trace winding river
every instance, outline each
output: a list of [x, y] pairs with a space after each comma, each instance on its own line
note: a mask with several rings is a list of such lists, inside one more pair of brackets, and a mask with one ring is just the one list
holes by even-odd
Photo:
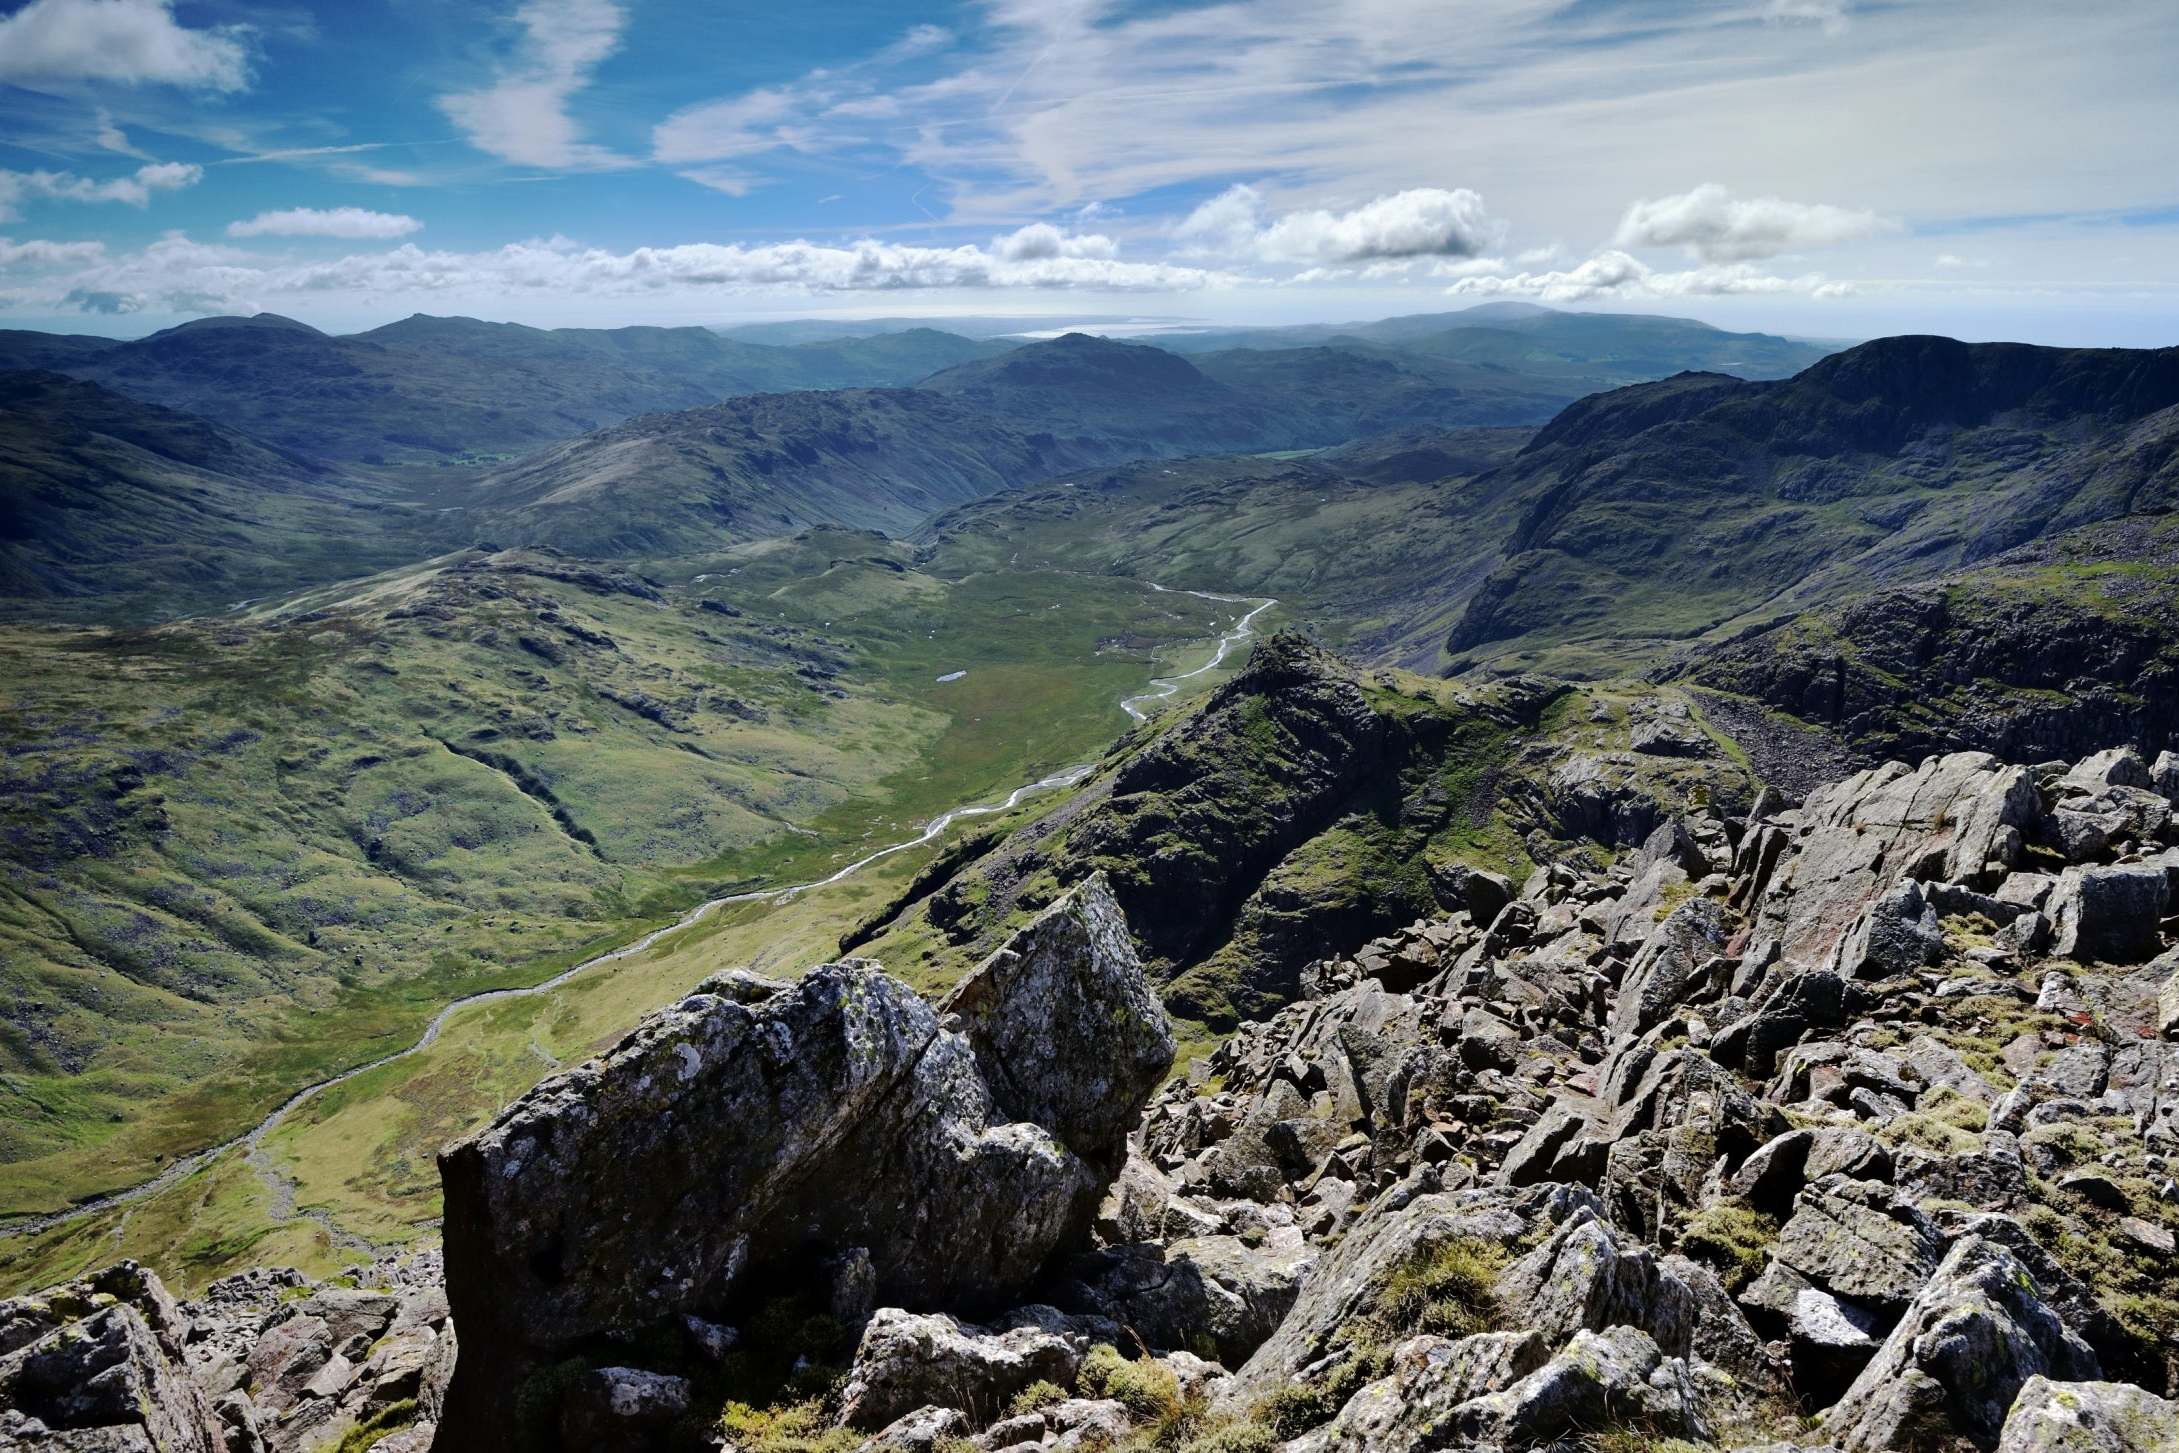
[[[930, 820], [916, 836], [877, 850], [818, 880], [715, 897], [700, 904], [675, 921], [531, 986], [482, 991], [453, 999], [438, 1012], [413, 1044], [298, 1090], [245, 1133], [175, 1161], [153, 1177], [134, 1186], [83, 1200], [63, 1211], [13, 1220], [0, 1227], [0, 1237], [37, 1233], [146, 1198], [172, 1186], [237, 1148], [254, 1154], [267, 1136], [298, 1108], [331, 1088], [432, 1047], [456, 1012], [490, 1002], [549, 993], [585, 973], [647, 951], [661, 939], [691, 926], [723, 907], [743, 902], [778, 901], [841, 881], [883, 859], [931, 843], [961, 819], [1009, 812], [1031, 795], [1078, 785], [1095, 769], [1085, 763], [1015, 788], [1000, 802], [957, 807]], [[1179, 675], [1151, 679], [1151, 690], [1121, 699], [1119, 708], [1138, 724], [1148, 720], [1144, 706], [1172, 698], [1186, 682], [1217, 669], [1238, 645], [1254, 636], [1253, 621], [1277, 603], [1273, 598], [1237, 597], [1201, 591], [1178, 591], [1146, 581], [1158, 593], [1184, 594], [1218, 603], [1252, 605], [1218, 640], [1214, 654], [1204, 665]]]

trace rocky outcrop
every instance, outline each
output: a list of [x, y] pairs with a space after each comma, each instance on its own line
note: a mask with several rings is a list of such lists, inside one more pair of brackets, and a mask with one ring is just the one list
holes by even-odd
[[132, 1262], [122, 1262], [83, 1280], [41, 1294], [0, 1303], [0, 1447], [156, 1450], [160, 1453], [217, 1453], [227, 1445], [209, 1395], [185, 1369], [186, 1320], [156, 1275]]
[[880, 1302], [926, 1308], [993, 1309], [1028, 1282], [1053, 1252], [1083, 1234], [1120, 1155], [1134, 1111], [1171, 1061], [1174, 1043], [1105, 883], [1093, 878], [1055, 904], [936, 1007], [868, 962], [830, 964], [754, 1003], [702, 991], [650, 1019], [602, 1058], [537, 1086], [483, 1132], [442, 1154], [448, 1296], [464, 1339], [440, 1435], [446, 1447], [506, 1447], [505, 1409], [535, 1372], [596, 1339], [631, 1335], [694, 1314], [733, 1325], [744, 1307], [827, 1257], [852, 1252]]
[[2025, 768], [1970, 752], [1885, 766], [1731, 817], [1713, 807], [1661, 825], [1609, 867], [1556, 860], [1518, 884], [1458, 881], [1460, 906], [1305, 967], [1297, 1001], [1241, 1029], [1156, 1092], [1173, 1048], [1116, 906], [1095, 877], [1053, 906], [935, 1007], [866, 963], [830, 964], [791, 984], [731, 970], [447, 1154], [450, 1323], [433, 1264], [360, 1269], [345, 1288], [255, 1272], [173, 1312], [122, 1269], [111, 1306], [76, 1288], [77, 1311], [19, 1307], [0, 1321], [0, 1377], [89, 1317], [110, 1317], [113, 1363], [162, 1426], [211, 1427], [226, 1449], [298, 1450], [386, 1431], [379, 1448], [670, 1448], [685, 1443], [1015, 1453], [1149, 1446], [1185, 1453], [1381, 1453], [1582, 1446], [1613, 1431], [1746, 1450], [1820, 1446], [1841, 1453], [2168, 1449], [2179, 1369], [2169, 1265], [2179, 1234], [2179, 1045], [2171, 1032], [2173, 823], [2146, 798], [2179, 789], [2179, 768], [2122, 750]]

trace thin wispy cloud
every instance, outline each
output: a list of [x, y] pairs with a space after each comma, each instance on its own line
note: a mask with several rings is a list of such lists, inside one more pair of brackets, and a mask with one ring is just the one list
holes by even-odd
[[438, 106], [477, 149], [514, 164], [562, 169], [596, 169], [627, 165], [629, 160], [587, 140], [569, 110], [574, 99], [588, 84], [593, 70], [619, 48], [626, 16], [615, 0], [528, 0], [511, 17], [522, 34], [491, 85], [438, 97]]

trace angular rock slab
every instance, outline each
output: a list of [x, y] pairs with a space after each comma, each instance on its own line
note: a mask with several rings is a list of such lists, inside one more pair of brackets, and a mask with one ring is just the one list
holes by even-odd
[[2104, 1382], [2056, 1382], [2037, 1374], [2023, 1386], [2007, 1418], [1998, 1442], [1997, 1453], [2166, 1453], [2179, 1448], [2179, 1405], [2131, 1384]]
[[1824, 1414], [1824, 1432], [1846, 1453], [1900, 1453], [1963, 1436], [1986, 1448], [1996, 1441], [2018, 1394], [2035, 1375], [2093, 1379], [2099, 1372], [2096, 1356], [2043, 1301], [2036, 1281], [2019, 1259], [1998, 1242], [1970, 1236], [1954, 1246], [1872, 1360], [1836, 1405]]
[[[1122, 1150], [1111, 1127], [1133, 1120], [1172, 1058], [1172, 1038], [1101, 875], [1056, 902], [956, 990], [950, 1029], [933, 1006], [867, 961], [832, 963], [753, 1003], [700, 992], [649, 1018], [603, 1057], [539, 1084], [483, 1131], [441, 1154], [447, 1293], [462, 1345], [437, 1445], [485, 1451], [508, 1446], [506, 1409], [531, 1371], [594, 1339], [631, 1333], [692, 1312], [733, 1323], [737, 1305], [781, 1277], [802, 1276], [827, 1253], [866, 1247], [880, 1300], [913, 1307], [992, 1308], [1028, 1281], [1058, 1247], [1083, 1235]], [[1051, 1117], [1065, 1131], [1016, 1117], [1015, 1106]], [[1067, 1039], [1063, 1052], [1021, 1036]]]

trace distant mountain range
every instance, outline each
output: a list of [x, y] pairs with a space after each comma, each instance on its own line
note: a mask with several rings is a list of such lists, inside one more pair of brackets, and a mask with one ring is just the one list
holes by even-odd
[[[356, 335], [331, 336], [292, 319], [265, 315], [205, 318], [132, 341], [0, 330], [0, 369], [43, 368], [90, 380], [142, 401], [198, 413], [298, 454], [368, 466], [490, 461], [650, 413], [699, 407], [751, 393], [901, 386], [1019, 350], [1021, 338], [968, 337], [928, 326], [781, 324], [727, 333], [705, 328], [552, 329], [419, 315]], [[1184, 351], [1238, 399], [1186, 381], [1199, 406], [1192, 420], [1175, 415], [1179, 399], [1138, 398], [1171, 416], [1140, 437], [1149, 453], [1264, 447], [1271, 437], [1316, 443], [1384, 429], [1470, 423], [1540, 423], [1585, 392], [1692, 368], [1727, 368], [1753, 378], [1789, 374], [1824, 354], [1823, 347], [1722, 331], [1686, 320], [1525, 312], [1494, 304], [1484, 309], [1330, 328], [1245, 330], [1160, 337], [1164, 352]], [[1017, 395], [1030, 385], [1022, 375], [968, 373], [931, 381], [949, 393], [985, 387]], [[1037, 410], [1065, 429], [1072, 408], [1048, 388]], [[1094, 368], [1067, 376], [1076, 387], [1098, 386]]]
[[928, 330], [789, 348], [740, 343], [699, 327], [550, 330], [420, 315], [364, 333], [335, 337], [289, 319], [263, 313], [253, 318], [207, 318], [129, 342], [0, 331], [0, 368], [45, 367], [85, 378], [144, 401], [196, 412], [297, 452], [324, 459], [371, 464], [519, 452], [649, 412], [701, 406], [732, 395], [772, 391], [899, 384], [1005, 348]]

